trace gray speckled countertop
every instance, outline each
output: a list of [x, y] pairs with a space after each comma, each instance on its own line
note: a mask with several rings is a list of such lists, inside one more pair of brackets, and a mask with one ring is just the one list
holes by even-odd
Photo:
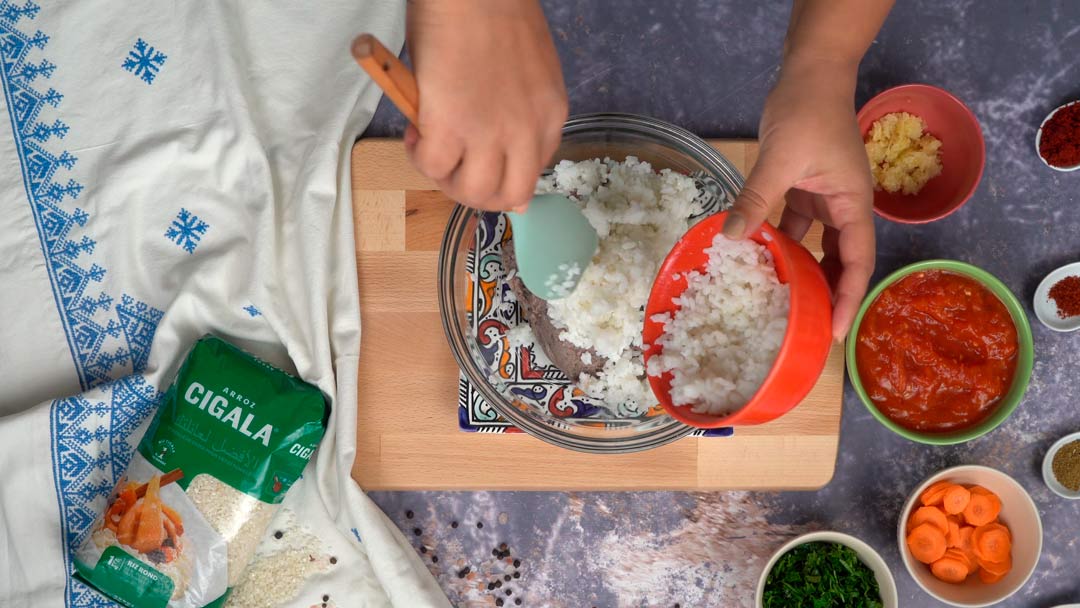
[[[861, 66], [857, 105], [892, 85], [921, 81], [946, 88], [967, 103], [980, 119], [987, 145], [987, 168], [974, 199], [957, 214], [923, 227], [902, 226], [878, 220], [877, 279], [906, 263], [937, 256], [970, 261], [998, 275], [1029, 307], [1037, 359], [1030, 388], [1018, 411], [998, 430], [965, 445], [941, 448], [907, 442], [878, 424], [847, 387], [835, 479], [818, 493], [627, 493], [373, 493], [373, 497], [418, 545], [427, 545], [425, 559], [455, 606], [494, 606], [498, 596], [510, 607], [520, 597], [524, 606], [752, 606], [754, 585], [768, 555], [792, 535], [823, 528], [853, 533], [877, 548], [891, 565], [905, 608], [938, 605], [918, 588], [901, 563], [895, 541], [896, 518], [906, 496], [925, 477], [951, 464], [986, 464], [1012, 474], [1030, 491], [1044, 518], [1044, 548], [1038, 570], [1023, 591], [1002, 606], [1043, 607], [1080, 600], [1080, 543], [1076, 532], [1080, 503], [1057, 498], [1042, 484], [1039, 469], [1045, 449], [1062, 434], [1080, 429], [1080, 334], [1056, 334], [1039, 325], [1029, 306], [1035, 286], [1050, 269], [1080, 258], [1080, 174], [1058, 174], [1043, 167], [1033, 150], [1033, 137], [1041, 119], [1060, 103], [1080, 96], [1080, 3], [936, 0], [900, 1]], [[611, 0], [548, 0], [544, 2], [561, 55], [573, 112], [622, 111], [646, 114], [679, 124], [707, 137], [754, 137], [764, 97], [776, 80], [779, 53], [789, 8], [786, 2]], [[400, 135], [404, 122], [384, 101], [367, 134]], [[487, 583], [513, 559], [521, 559], [520, 576], [488, 592]], [[492, 549], [505, 541], [512, 556], [495, 564]], [[464, 563], [483, 575], [472, 580], [456, 577]]]

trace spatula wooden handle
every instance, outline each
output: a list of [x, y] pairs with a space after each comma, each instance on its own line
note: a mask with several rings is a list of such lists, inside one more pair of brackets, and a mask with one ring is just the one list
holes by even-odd
[[375, 37], [365, 33], [357, 37], [353, 42], [351, 48], [352, 54], [357, 62], [370, 76], [396, 106], [415, 127], [418, 123], [419, 98], [417, 84], [413, 73]]

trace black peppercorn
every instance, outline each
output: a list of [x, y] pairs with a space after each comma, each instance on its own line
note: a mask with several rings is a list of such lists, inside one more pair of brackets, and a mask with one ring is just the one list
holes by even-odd
[[455, 529], [458, 528], [459, 525], [457, 521], [452, 521], [451, 523], [451, 527]]
[[499, 598], [497, 599], [496, 600], [495, 605], [500, 607], [504, 605], [503, 599]]
[[421, 546], [420, 549], [420, 551], [422, 554], [426, 554], [427, 552], [427, 547], [425, 546]]
[[504, 581], [506, 582], [510, 582], [511, 580], [511, 576], [508, 574], [504, 576]]
[[414, 516], [414, 512], [410, 510], [407, 510], [405, 513], [407, 519], [412, 519]]
[[414, 528], [413, 531], [414, 535], [419, 536], [422, 534], [422, 530], [419, 528]]
[[512, 589], [508, 589], [510, 588], [506, 589], [505, 594], [508, 596], [512, 595]]
[[483, 522], [479, 521], [475, 524], [478, 529], [482, 529], [483, 527]]
[[322, 600], [324, 602], [328, 602], [330, 598], [328, 594], [324, 594]]
[[336, 564], [338, 560], [337, 559], [337, 558], [332, 556], [329, 560], [330, 564]]
[[281, 539], [283, 536], [283, 532], [279, 530], [274, 533], [274, 538], [277, 539]]
[[515, 568], [520, 567], [521, 563], [520, 559], [515, 559], [513, 562], [513, 564]]
[[520, 578], [521, 574], [520, 572], [514, 572], [513, 574], [513, 578], [516, 579]]
[[460, 570], [457, 574], [458, 578], [465, 578], [465, 576], [469, 574], [470, 570], [470, 566], [465, 566], [464, 568]]
[[436, 555], [432, 555], [431, 560], [434, 563], [438, 563], [438, 556]]
[[516, 604], [514, 605], [521, 605], [522, 603], [522, 599], [520, 598], [516, 598], [514, 603]]

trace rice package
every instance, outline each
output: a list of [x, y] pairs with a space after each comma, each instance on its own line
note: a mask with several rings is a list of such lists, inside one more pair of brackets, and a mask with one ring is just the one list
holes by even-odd
[[125, 606], [144, 608], [197, 608], [222, 605], [241, 576], [285, 494], [301, 474], [324, 434], [328, 408], [320, 390], [255, 358], [219, 338], [207, 336], [196, 342], [164, 397], [126, 472], [109, 495], [106, 508], [75, 553], [76, 575]]

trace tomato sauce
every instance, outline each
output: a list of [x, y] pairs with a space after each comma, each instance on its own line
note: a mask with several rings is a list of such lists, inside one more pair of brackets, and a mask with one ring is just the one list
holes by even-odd
[[889, 286], [876, 298], [860, 323], [856, 347], [856, 362], [862, 384], [879, 411], [901, 426], [923, 432], [948, 432], [966, 428], [986, 418], [1010, 388], [1017, 363], [1018, 342], [1017, 333], [1008, 310], [994, 294], [973, 279], [947, 271], [929, 270], [911, 274]]

